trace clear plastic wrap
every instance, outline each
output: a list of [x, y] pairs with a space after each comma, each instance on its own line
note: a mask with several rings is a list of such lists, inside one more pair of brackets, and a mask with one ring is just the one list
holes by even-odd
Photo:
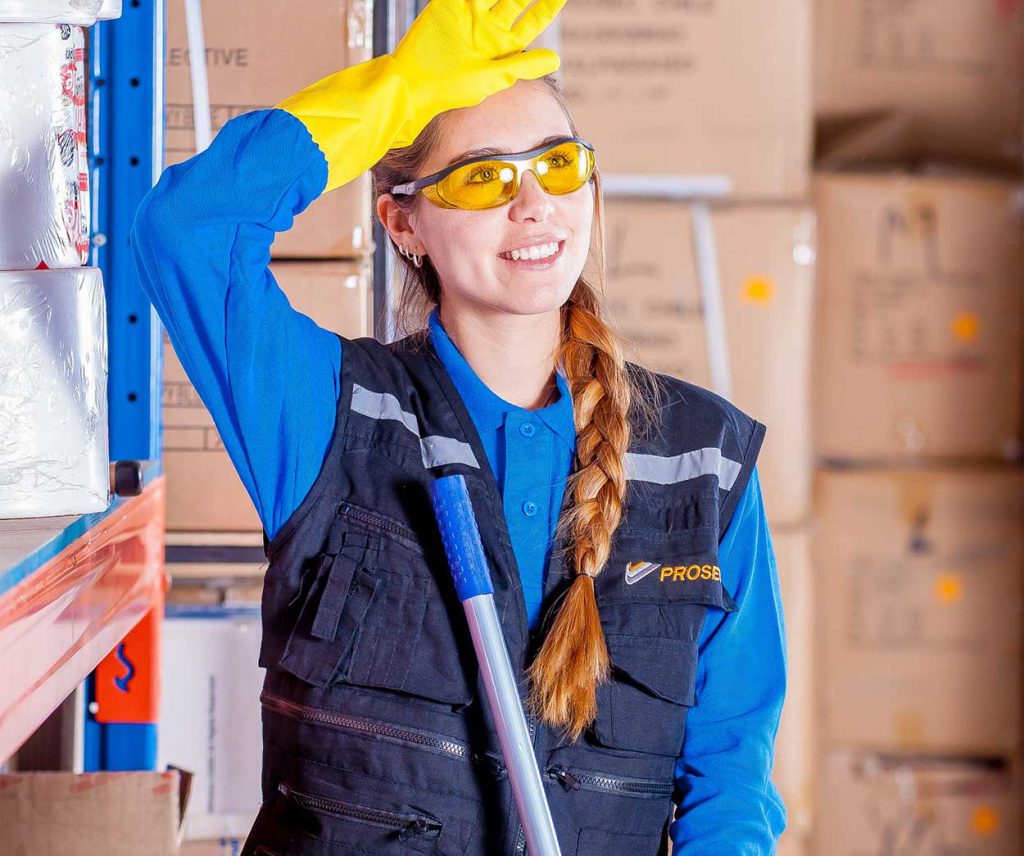
[[94, 268], [54, 271], [0, 272], [0, 518], [56, 516], [103, 511], [110, 503], [107, 415], [107, 344], [105, 299], [100, 269]]
[[98, 14], [98, 20], [107, 20], [119, 18], [122, 13], [122, 0], [102, 0], [102, 4]]
[[89, 183], [86, 136], [84, 33], [80, 27], [63, 24], [0, 24], [0, 270], [26, 270], [77, 267], [87, 262], [89, 249]]
[[103, 0], [0, 0], [0, 22], [27, 23], [64, 23], [90, 27], [97, 19]]

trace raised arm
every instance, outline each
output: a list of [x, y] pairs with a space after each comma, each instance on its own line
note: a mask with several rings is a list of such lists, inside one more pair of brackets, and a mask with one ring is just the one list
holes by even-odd
[[187, 375], [212, 416], [225, 447], [270, 537], [305, 495], [316, 476], [333, 430], [342, 349], [338, 337], [292, 307], [268, 268], [272, 241], [324, 190], [328, 164], [301, 122], [282, 110], [260, 110], [234, 118], [223, 127], [206, 151], [166, 170], [139, 207], [130, 238], [143, 289], [153, 303]]

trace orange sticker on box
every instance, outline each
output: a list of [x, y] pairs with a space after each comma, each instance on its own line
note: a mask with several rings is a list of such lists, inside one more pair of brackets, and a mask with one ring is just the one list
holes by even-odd
[[775, 283], [771, 278], [754, 276], [746, 279], [743, 285], [742, 294], [743, 299], [748, 302], [758, 304], [766, 304], [772, 302], [774, 298], [776, 289]]
[[976, 313], [964, 311], [955, 316], [951, 323], [952, 332], [955, 338], [963, 342], [972, 342], [976, 340], [980, 332], [981, 323]]
[[771, 303], [775, 298], [775, 282], [767, 276], [748, 276], [743, 283], [743, 301], [750, 303], [756, 303], [760, 304]]
[[959, 602], [962, 597], [963, 589], [962, 581], [958, 575], [946, 572], [939, 575], [935, 582], [934, 593], [937, 600], [942, 603], [951, 604]]
[[983, 837], [988, 837], [995, 834], [999, 829], [1001, 820], [999, 810], [990, 806], [977, 806], [972, 813], [971, 823], [972, 829], [976, 835]]

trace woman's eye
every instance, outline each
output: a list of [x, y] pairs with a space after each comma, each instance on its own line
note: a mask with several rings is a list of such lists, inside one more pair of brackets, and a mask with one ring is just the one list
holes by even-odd
[[494, 180], [495, 174], [493, 168], [485, 168], [481, 169], [475, 170], [468, 176], [467, 182], [478, 182], [485, 183]]

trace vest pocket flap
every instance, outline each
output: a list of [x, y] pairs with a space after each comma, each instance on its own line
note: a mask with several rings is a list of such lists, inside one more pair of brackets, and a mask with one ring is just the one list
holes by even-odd
[[472, 700], [472, 689], [464, 671], [465, 651], [472, 655], [472, 640], [459, 641], [461, 615], [451, 615], [447, 602], [439, 593], [430, 577], [398, 573], [375, 568], [370, 572], [378, 578], [378, 586], [384, 590], [361, 623], [351, 656], [342, 677], [345, 683], [389, 690], [455, 706], [464, 706]]
[[651, 753], [677, 757], [681, 751], [687, 713], [695, 701], [696, 647], [694, 643], [680, 639], [611, 634], [606, 637], [613, 666], [612, 679], [598, 688], [598, 708], [592, 731], [599, 745], [640, 753]]
[[337, 556], [329, 557], [316, 568], [316, 577], [302, 605], [296, 622], [285, 646], [279, 665], [305, 681], [320, 687], [329, 686], [350, 651], [354, 634], [381, 595], [383, 587], [377, 578], [361, 566], [361, 556], [365, 548], [365, 540], [355, 536]]
[[672, 639], [613, 634], [605, 636], [613, 668], [627, 675], [629, 679], [659, 698], [679, 704], [692, 706], [695, 702], [694, 684], [696, 671], [696, 646], [688, 641]]

